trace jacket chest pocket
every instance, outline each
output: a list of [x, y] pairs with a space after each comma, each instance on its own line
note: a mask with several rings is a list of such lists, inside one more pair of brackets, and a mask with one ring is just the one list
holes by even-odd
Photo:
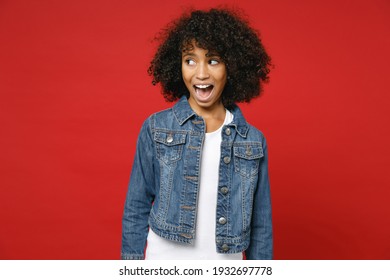
[[186, 132], [176, 132], [156, 131], [154, 136], [154, 140], [156, 143], [157, 158], [167, 164], [173, 163], [181, 159], [183, 147], [185, 143], [186, 139]]
[[233, 146], [234, 158], [234, 163], [235, 171], [239, 173], [245, 177], [251, 177], [256, 175], [259, 171], [259, 163], [262, 157], [264, 156], [261, 143], [260, 142], [252, 143], [239, 143]]

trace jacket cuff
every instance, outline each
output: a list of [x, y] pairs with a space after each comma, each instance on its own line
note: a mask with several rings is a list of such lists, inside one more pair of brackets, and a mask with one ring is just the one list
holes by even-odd
[[145, 256], [137, 254], [121, 253], [121, 259], [124, 260], [143, 260]]

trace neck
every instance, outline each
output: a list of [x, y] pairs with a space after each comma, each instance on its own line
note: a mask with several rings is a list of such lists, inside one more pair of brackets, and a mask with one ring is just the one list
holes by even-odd
[[221, 106], [218, 106], [218, 107], [211, 110], [204, 109], [200, 110], [197, 108], [193, 109], [197, 115], [201, 116], [204, 120], [206, 125], [206, 131], [207, 133], [212, 132], [218, 129], [223, 125], [225, 118], [226, 114], [226, 110], [222, 104], [221, 102]]

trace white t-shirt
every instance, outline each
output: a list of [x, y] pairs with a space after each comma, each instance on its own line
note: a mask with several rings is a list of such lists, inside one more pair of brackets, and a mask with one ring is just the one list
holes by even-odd
[[216, 222], [216, 206], [218, 189], [220, 153], [222, 126], [232, 122], [233, 116], [227, 109], [224, 122], [220, 128], [213, 132], [205, 134], [201, 159], [200, 183], [197, 212], [196, 233], [194, 244], [185, 244], [176, 242], [160, 237], [150, 229], [147, 240], [147, 246], [145, 259], [152, 260], [174, 259], [205, 260], [242, 260], [242, 253], [226, 254], [220, 254], [216, 252], [215, 234]]

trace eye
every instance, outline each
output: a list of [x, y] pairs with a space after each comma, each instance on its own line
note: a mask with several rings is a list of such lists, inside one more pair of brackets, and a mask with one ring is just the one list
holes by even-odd
[[191, 65], [195, 65], [195, 61], [192, 59], [186, 59], [185, 62], [186, 64]]
[[215, 59], [211, 59], [209, 62], [210, 65], [215, 65], [219, 64], [219, 60]]

